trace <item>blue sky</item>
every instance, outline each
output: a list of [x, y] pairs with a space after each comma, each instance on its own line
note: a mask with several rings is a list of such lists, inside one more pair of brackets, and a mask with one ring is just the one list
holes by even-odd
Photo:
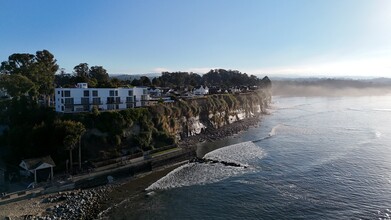
[[391, 0], [199, 0], [71, 0], [41, 0], [37, 1], [17, 0], [0, 0], [0, 60], [6, 60], [11, 53], [34, 53], [38, 50], [46, 49], [54, 54], [60, 66], [70, 73], [76, 65], [83, 62], [93, 65], [100, 65], [107, 69], [110, 74], [135, 74], [167, 71], [190, 71], [202, 73], [215, 68], [235, 69], [252, 74], [271, 75], [332, 76], [382, 76], [391, 77]]

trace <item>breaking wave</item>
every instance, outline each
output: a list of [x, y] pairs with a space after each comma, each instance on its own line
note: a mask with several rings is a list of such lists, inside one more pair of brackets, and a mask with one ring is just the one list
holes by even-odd
[[241, 174], [245, 172], [246, 168], [242, 167], [232, 167], [226, 166], [220, 163], [215, 163], [211, 164], [207, 163], [189, 163], [172, 171], [164, 177], [154, 183], [145, 190], [148, 191], [160, 189], [165, 189], [176, 188], [186, 186], [207, 184], [217, 182], [227, 178], [231, 176], [235, 176]]
[[251, 142], [256, 143], [265, 140], [274, 136], [278, 134], [287, 135], [310, 135], [317, 134], [317, 132], [311, 129], [300, 127], [292, 126], [284, 124], [278, 124], [272, 128], [268, 135], [262, 138], [254, 140]]
[[[186, 186], [197, 185], [201, 185], [213, 183], [223, 180], [230, 177], [240, 175], [246, 173], [255, 171], [257, 169], [251, 164], [255, 164], [255, 160], [261, 159], [265, 154], [263, 149], [251, 142], [245, 142], [224, 147], [208, 153], [202, 158], [208, 161], [220, 161], [222, 163], [208, 162], [203, 163], [195, 162], [189, 163], [175, 169], [148, 187], [145, 191], [161, 190]], [[226, 166], [224, 163], [232, 163], [242, 165], [240, 166]]]
[[293, 126], [283, 124], [279, 124], [272, 128], [272, 129], [269, 134], [270, 137], [274, 136], [278, 134], [303, 135], [317, 134], [316, 133], [314, 130], [306, 128]]
[[208, 153], [204, 156], [204, 159], [218, 161], [222, 161], [230, 163], [240, 164], [242, 166], [250, 166], [249, 162], [250, 163], [256, 159], [260, 159], [264, 156], [264, 152], [260, 147], [256, 145], [252, 142], [245, 142], [241, 143], [227, 146], [213, 151]]

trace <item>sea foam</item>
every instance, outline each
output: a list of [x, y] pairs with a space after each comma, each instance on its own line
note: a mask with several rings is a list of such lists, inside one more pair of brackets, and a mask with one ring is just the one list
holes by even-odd
[[218, 161], [222, 161], [230, 163], [240, 164], [242, 166], [249, 166], [251, 162], [255, 160], [256, 159], [260, 159], [265, 156], [263, 155], [265, 154], [263, 150], [252, 142], [245, 142], [241, 143], [227, 146], [213, 151], [208, 153], [204, 156], [204, 159]]
[[205, 155], [203, 159], [231, 163], [240, 164], [240, 167], [228, 166], [221, 163], [197, 163], [199, 162], [189, 163], [175, 169], [148, 187], [145, 191], [149, 191], [161, 189], [167, 189], [195, 185], [201, 185], [213, 183], [223, 180], [230, 177], [254, 171], [256, 168], [252, 165], [255, 159], [261, 159], [265, 154], [263, 149], [251, 142], [245, 142], [224, 147], [213, 151]]

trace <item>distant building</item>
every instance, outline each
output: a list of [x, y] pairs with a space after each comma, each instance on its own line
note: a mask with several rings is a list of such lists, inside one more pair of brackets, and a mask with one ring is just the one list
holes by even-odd
[[229, 89], [229, 93], [240, 93], [241, 91], [242, 90], [238, 87], [237, 86], [233, 87]]
[[209, 94], [209, 88], [207, 86], [203, 87], [202, 85], [199, 87], [197, 87], [193, 89], [193, 94], [195, 95], [199, 95], [197, 96], [201, 95], [205, 95]]
[[118, 110], [137, 107], [148, 106], [150, 98], [148, 89], [143, 87], [125, 88], [88, 88], [87, 83], [78, 83], [77, 88], [55, 88], [55, 94], [56, 112], [70, 113], [91, 111], [95, 105], [100, 110]]
[[53, 167], [55, 167], [55, 163], [54, 162], [50, 156], [45, 156], [47, 157], [36, 158], [26, 159], [21, 161], [19, 165], [22, 169], [20, 173], [23, 176], [27, 177], [34, 176], [34, 182], [43, 181], [45, 181], [49, 179], [53, 180]]
[[150, 96], [154, 97], [158, 97], [162, 96], [162, 90], [158, 88], [150, 88], [148, 89]]

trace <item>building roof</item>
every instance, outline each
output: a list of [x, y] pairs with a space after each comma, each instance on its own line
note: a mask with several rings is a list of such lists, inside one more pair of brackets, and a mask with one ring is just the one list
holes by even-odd
[[[20, 166], [24, 168], [27, 168], [27, 170], [33, 170], [41, 166], [41, 165], [46, 163], [47, 164], [54, 167], [55, 165], [55, 164], [51, 156], [44, 156], [46, 157], [36, 158], [26, 159], [21, 162]], [[27, 167], [23, 167], [22, 164], [23, 162], [26, 166]]]

